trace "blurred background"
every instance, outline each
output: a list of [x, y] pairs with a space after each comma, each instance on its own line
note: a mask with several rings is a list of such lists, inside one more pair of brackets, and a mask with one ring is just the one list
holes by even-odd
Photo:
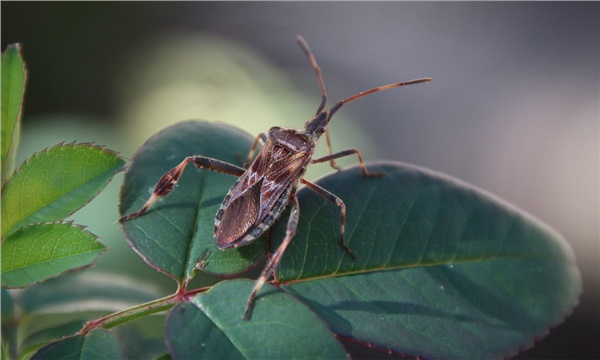
[[[562, 233], [574, 249], [584, 282], [584, 293], [575, 312], [533, 348], [519, 354], [517, 358], [600, 358], [600, 237], [599, 233], [600, 133], [600, 3], [435, 2], [317, 3], [184, 2], [178, 3], [134, 2], [49, 3], [1, 2], [2, 49], [13, 42], [22, 42], [29, 73], [18, 162], [32, 153], [64, 141], [94, 141], [130, 157], [151, 134], [175, 122], [194, 118], [231, 123], [254, 135], [276, 125], [300, 128], [312, 116], [321, 98], [310, 64], [293, 39], [298, 33], [306, 37], [322, 69], [331, 103], [378, 85], [430, 76], [434, 82], [379, 93], [345, 106], [331, 123], [333, 149], [360, 148], [367, 160], [390, 159], [412, 163], [452, 175], [491, 192], [529, 212]], [[116, 224], [118, 190], [123, 178], [120, 173], [100, 196], [73, 217], [114, 249], [102, 257], [93, 271], [136, 272], [147, 277], [148, 269], [125, 243]], [[159, 282], [172, 292], [174, 283], [156, 272], [150, 283]], [[327, 165], [315, 165], [308, 176], [314, 178], [329, 171]]]

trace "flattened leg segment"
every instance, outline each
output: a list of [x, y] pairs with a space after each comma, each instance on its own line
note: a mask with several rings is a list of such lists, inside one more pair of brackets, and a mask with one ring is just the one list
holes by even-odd
[[188, 156], [181, 163], [166, 173], [158, 182], [151, 196], [138, 212], [132, 213], [124, 216], [119, 219], [119, 222], [123, 222], [140, 216], [146, 212], [151, 207], [153, 203], [161, 197], [168, 195], [176, 185], [186, 166], [191, 162], [197, 167], [235, 176], [241, 176], [246, 170], [236, 166], [216, 159], [200, 156]]
[[201, 156], [189, 156], [180, 164], [176, 168], [183, 166], [184, 168], [190, 161], [193, 162], [196, 167], [231, 175], [239, 177], [243, 174], [246, 170], [235, 165], [212, 158]]

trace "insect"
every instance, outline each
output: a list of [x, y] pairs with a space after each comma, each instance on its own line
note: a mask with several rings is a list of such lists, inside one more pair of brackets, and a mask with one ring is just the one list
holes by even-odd
[[[151, 196], [139, 211], [119, 218], [121, 222], [141, 216], [149, 209], [156, 200], [168, 194], [173, 190], [188, 163], [193, 163], [196, 167], [238, 176], [237, 180], [225, 197], [215, 217], [214, 235], [217, 247], [223, 250], [242, 246], [254, 240], [267, 230], [281, 214], [285, 207], [291, 203], [291, 210], [284, 239], [266, 265], [247, 300], [243, 318], [248, 320], [256, 294], [273, 274], [290, 242], [295, 234], [299, 218], [299, 205], [296, 193], [299, 185], [303, 184], [340, 208], [341, 220], [339, 244], [349, 256], [355, 258], [344, 240], [346, 209], [344, 202], [334, 194], [314, 183], [303, 178], [309, 164], [329, 162], [331, 167], [341, 170], [335, 163], [335, 159], [356, 154], [363, 175], [367, 177], [383, 175], [368, 172], [360, 152], [356, 149], [349, 149], [333, 153], [327, 127], [334, 114], [345, 104], [375, 92], [408, 85], [429, 82], [432, 78], [424, 78], [381, 86], [365, 91], [341, 101], [326, 110], [327, 96], [320, 68], [306, 41], [299, 35], [296, 40], [308, 58], [315, 72], [322, 97], [314, 117], [305, 124], [305, 128], [301, 130], [273, 127], [266, 134], [262, 133], [257, 136], [248, 155], [248, 164], [252, 159], [260, 142], [265, 144], [247, 169], [215, 159], [197, 155], [187, 157], [178, 165], [166, 173], [158, 182]], [[316, 159], [312, 159], [318, 139], [325, 134], [329, 155]]]

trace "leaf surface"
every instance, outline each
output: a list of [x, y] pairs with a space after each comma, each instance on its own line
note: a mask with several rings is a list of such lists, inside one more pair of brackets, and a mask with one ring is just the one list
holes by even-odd
[[33, 155], [24, 163], [19, 168], [7, 182], [2, 190], [2, 235], [6, 236], [23, 226], [39, 222], [48, 222], [62, 220], [89, 202], [108, 182], [117, 171], [123, 166], [124, 162], [119, 156], [99, 146], [88, 144], [73, 144], [61, 144], [49, 149]]
[[2, 100], [1, 105], [1, 177], [2, 186], [8, 177], [12, 173], [15, 153], [19, 142], [20, 132], [20, 126], [27, 73], [26, 67], [21, 55], [21, 48], [20, 44], [14, 44], [8, 46], [2, 56], [1, 81], [2, 85], [1, 96]]
[[112, 273], [93, 273], [84, 271], [52, 279], [23, 289], [20, 295], [20, 304], [23, 311], [29, 315], [39, 313], [65, 314], [83, 311], [116, 311], [155, 299], [163, 295], [152, 286], [142, 282], [138, 279]]
[[33, 355], [32, 359], [104, 359], [108, 360], [127, 359], [116, 336], [105, 330], [95, 330], [86, 335], [78, 335], [51, 343], [41, 348]]
[[[217, 249], [213, 235], [214, 218], [225, 195], [235, 181], [236, 177], [202, 169], [197, 169], [190, 163], [181, 177], [177, 186], [172, 192], [155, 203], [143, 216], [127, 221], [122, 224], [127, 241], [147, 263], [181, 282], [189, 280], [199, 262], [205, 271], [217, 274], [229, 274], [243, 271], [265, 255], [265, 242], [257, 241], [246, 247], [225, 251]], [[240, 166], [247, 156], [253, 142], [252, 136], [230, 126], [197, 121], [189, 121], [172, 126], [160, 132], [150, 139], [138, 150], [126, 175], [121, 194], [120, 214], [123, 215], [138, 211], [152, 194], [157, 182], [165, 173], [183, 161], [187, 156], [200, 155], [214, 158]]]
[[16, 358], [17, 349], [17, 326], [14, 325], [19, 321], [16, 318], [14, 301], [11, 293], [4, 288], [1, 288], [1, 304], [1, 333], [2, 337], [1, 339], [3, 355], [2, 356], [3, 359]]
[[[22, 313], [19, 325], [20, 345], [20, 352], [24, 353], [37, 349], [40, 345], [56, 339], [71, 335], [81, 330], [84, 324], [112, 312], [116, 312], [158, 298], [161, 294], [153, 287], [136, 279], [113, 273], [97, 273], [85, 271], [75, 273], [71, 273], [30, 286], [22, 290], [19, 297]], [[135, 331], [135, 321], [115, 328], [117, 333], [125, 346], [142, 341], [139, 337], [139, 331]], [[143, 319], [156, 322], [150, 326], [146, 323], [143, 328], [146, 335], [156, 328], [162, 344], [162, 324], [164, 320], [157, 316]], [[148, 344], [144, 344], [142, 348], [148, 350]], [[134, 353], [127, 349], [130, 356]]]
[[75, 226], [70, 223], [50, 223], [33, 225], [22, 228], [5, 238], [2, 244], [1, 263], [1, 269], [2, 285], [6, 287], [23, 287], [59, 274], [65, 271], [80, 268], [88, 265], [107, 250], [105, 246], [96, 241], [96, 236], [86, 231], [81, 227]]
[[[388, 162], [368, 164], [369, 171], [386, 173], [383, 178], [364, 178], [358, 166], [323, 178], [317, 183], [343, 199], [347, 207], [346, 242], [358, 259], [352, 260], [339, 245], [340, 212], [337, 207], [306, 188], [298, 193], [301, 206], [298, 232], [283, 258], [277, 273], [279, 283], [288, 291], [301, 298], [330, 325], [333, 331], [343, 336], [396, 352], [429, 358], [477, 358], [504, 357], [532, 343], [571, 312], [581, 291], [581, 281], [571, 249], [560, 235], [530, 216], [482, 191], [459, 181], [428, 170], [405, 164]], [[279, 222], [273, 236], [276, 242], [283, 238], [284, 224]]]
[[289, 295], [266, 284], [260, 294], [267, 295], [254, 307], [250, 321], [241, 320], [247, 298], [254, 284], [248, 281], [235, 280], [222, 282], [206, 292], [197, 295], [192, 299], [192, 303], [183, 303], [174, 308], [168, 317], [166, 324], [167, 342], [174, 358], [237, 358], [255, 359], [276, 358], [281, 359], [300, 358], [315, 359], [319, 358], [334, 359], [346, 358], [344, 350], [323, 321], [316, 316], [304, 305]]
[[[52, 340], [68, 336], [81, 330], [85, 323], [110, 313], [119, 311], [158, 298], [161, 294], [152, 286], [136, 279], [113, 273], [96, 273], [88, 271], [71, 273], [30, 286], [22, 290], [19, 297], [22, 313], [19, 325], [20, 347], [20, 353], [27, 353]], [[149, 339], [139, 339], [139, 334], [127, 325], [138, 323], [134, 322], [117, 327], [116, 331], [125, 346]], [[150, 333], [153, 329], [157, 329], [162, 343], [162, 324], [143, 325], [146, 334]], [[144, 320], [155, 321], [158, 317], [145, 317]], [[124, 339], [120, 334], [124, 333], [128, 337]], [[128, 355], [133, 354], [127, 349]]]

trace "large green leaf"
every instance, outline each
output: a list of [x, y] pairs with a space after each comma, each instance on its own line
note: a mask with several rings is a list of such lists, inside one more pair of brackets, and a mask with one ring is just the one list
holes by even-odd
[[[317, 183], [342, 198], [347, 206], [347, 243], [358, 259], [352, 260], [338, 245], [340, 209], [307, 189], [300, 190], [301, 217], [297, 235], [283, 258], [277, 273], [280, 284], [287, 284], [284, 289], [298, 296], [327, 321], [333, 331], [343, 336], [397, 352], [433, 358], [485, 358], [506, 356], [532, 343], [571, 312], [581, 291], [581, 282], [572, 251], [560, 235], [526, 214], [478, 189], [432, 171], [400, 163], [369, 164], [369, 170], [386, 173], [382, 178], [363, 178], [358, 167], [323, 178]], [[274, 240], [283, 238], [284, 224], [279, 221]]]
[[[449, 177], [403, 163], [368, 163], [369, 170], [385, 173], [381, 178], [364, 178], [357, 166], [320, 179], [317, 183], [341, 198], [347, 206], [346, 240], [357, 260], [347, 255], [339, 244], [340, 228], [340, 208], [306, 188], [299, 190], [300, 221], [296, 237], [292, 241], [277, 271], [277, 281], [281, 288], [304, 302], [325, 321], [333, 332], [349, 339], [394, 352], [432, 358], [486, 358], [507, 356], [529, 345], [563, 319], [573, 308], [581, 291], [581, 280], [570, 248], [561, 236], [530, 216], [482, 191]], [[177, 220], [185, 209], [213, 198], [213, 213], [228, 189], [224, 183], [222, 188], [204, 187], [205, 193], [186, 192], [171, 200], [178, 188], [155, 208], [153, 219], [147, 214], [138, 219], [137, 242], [150, 242], [155, 253], [163, 253], [175, 245], [174, 236], [178, 236], [178, 226], [165, 227], [167, 222]], [[186, 123], [181, 129], [189, 133], [194, 127], [221, 141], [206, 145], [217, 153], [240, 143], [234, 136], [228, 140], [230, 130], [203, 123]], [[275, 249], [283, 238], [288, 214], [284, 213], [273, 229], [271, 248]], [[185, 135], [177, 135], [175, 127], [169, 129], [170, 139], [156, 147], [156, 152], [163, 153]], [[212, 243], [212, 221], [207, 221], [208, 230], [202, 233], [192, 226], [195, 241]], [[140, 207], [152, 191], [153, 181], [142, 186], [125, 185], [123, 197], [128, 197], [126, 190], [145, 189], [146, 193], [136, 204]], [[178, 261], [191, 266], [189, 251], [183, 251]], [[231, 260], [240, 270], [248, 264], [240, 257]], [[174, 161], [156, 174], [156, 179], [179, 161]], [[266, 294], [256, 300], [256, 309], [269, 298]], [[147, 158], [145, 162], [161, 162], [161, 155]], [[138, 210], [128, 205], [122, 213]], [[202, 260], [212, 262], [210, 255]]]
[[41, 348], [33, 355], [32, 359], [103, 359], [110, 360], [125, 359], [126, 357], [117, 337], [108, 331], [104, 330], [95, 330], [86, 335], [78, 335], [51, 343]]
[[92, 199], [110, 180], [115, 173], [123, 166], [124, 162], [119, 156], [100, 146], [89, 144], [62, 144], [36, 154], [29, 158], [8, 180], [2, 190], [2, 235], [6, 236], [23, 226], [38, 222], [45, 222], [61, 220], [76, 211]]
[[18, 230], [5, 238], [2, 244], [1, 263], [1, 270], [2, 286], [9, 287], [23, 287], [59, 274], [65, 271], [80, 268], [88, 265], [107, 250], [105, 246], [96, 241], [97, 237], [78, 226], [74, 226], [70, 223], [51, 223], [27, 226]]
[[[142, 216], [125, 222], [123, 226], [127, 241], [150, 265], [182, 282], [190, 279], [197, 264], [201, 261], [203, 270], [214, 273], [230, 273], [239, 272], [249, 267], [264, 255], [264, 242], [258, 241], [252, 245], [237, 250], [221, 251], [215, 245], [213, 235], [214, 217], [225, 194], [235, 181], [235, 177], [202, 169], [198, 170], [190, 164], [173, 191], [158, 202]], [[136, 154], [130, 167], [126, 173], [121, 195], [120, 213], [123, 215], [138, 211], [150, 196], [158, 180], [169, 170], [177, 165], [186, 157], [192, 155], [201, 155], [215, 158], [241, 166], [252, 145], [253, 137], [230, 126], [197, 121], [190, 121], [177, 124], [162, 131], [147, 141]]]
[[338, 358], [346, 358], [343, 348], [329, 330], [324, 322], [316, 316], [304, 305], [291, 296], [267, 284], [260, 295], [268, 295], [254, 308], [251, 321], [242, 320], [243, 308], [254, 283], [247, 281], [235, 280], [222, 282], [206, 292], [195, 296], [190, 303], [183, 303], [172, 309], [166, 324], [166, 339], [174, 358], [293, 359], [306, 358], [311, 359], [324, 358], [329, 359]]
[[19, 142], [20, 132], [20, 124], [27, 73], [26, 67], [21, 55], [21, 49], [20, 44], [14, 44], [8, 46], [2, 55], [1, 76], [2, 87], [1, 94], [2, 101], [1, 106], [1, 182], [3, 185], [12, 172], [15, 152]]

